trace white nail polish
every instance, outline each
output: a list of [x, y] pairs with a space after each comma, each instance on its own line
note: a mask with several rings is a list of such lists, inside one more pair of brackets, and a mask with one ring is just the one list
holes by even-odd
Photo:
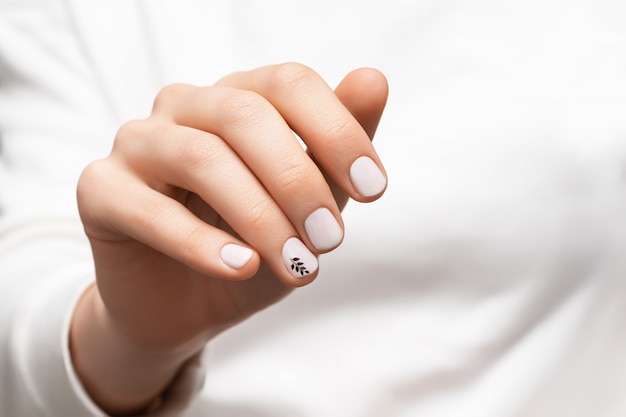
[[307, 218], [304, 223], [305, 229], [312, 244], [320, 251], [332, 249], [340, 244], [343, 238], [343, 231], [333, 215], [327, 208], [322, 207], [312, 212]]
[[309, 250], [299, 239], [293, 237], [286, 241], [283, 247], [282, 256], [284, 264], [294, 277], [304, 277], [313, 273], [317, 270], [319, 266], [317, 258]]
[[362, 195], [366, 197], [374, 196], [382, 192], [386, 188], [387, 181], [384, 175], [372, 159], [366, 156], [362, 156], [354, 161], [350, 169], [350, 178], [357, 191]]
[[242, 267], [251, 259], [253, 252], [251, 249], [235, 244], [226, 244], [221, 250], [221, 258], [224, 263], [232, 268], [237, 269]]

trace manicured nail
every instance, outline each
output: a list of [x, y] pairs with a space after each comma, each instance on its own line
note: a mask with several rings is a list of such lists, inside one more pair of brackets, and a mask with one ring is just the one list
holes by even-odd
[[309, 250], [299, 239], [294, 237], [287, 240], [283, 247], [282, 254], [283, 262], [294, 277], [303, 277], [313, 273], [317, 270], [319, 266], [317, 258]]
[[312, 212], [306, 219], [304, 224], [308, 237], [315, 248], [321, 251], [331, 249], [339, 245], [343, 238], [343, 231], [333, 215], [327, 208], [322, 207]]
[[354, 161], [350, 169], [350, 178], [357, 191], [362, 195], [366, 197], [374, 196], [381, 193], [386, 188], [387, 181], [384, 175], [372, 159], [366, 156], [362, 156]]
[[221, 253], [221, 258], [223, 262], [232, 268], [237, 269], [241, 268], [251, 259], [253, 252], [251, 249], [235, 244], [227, 244], [222, 248]]

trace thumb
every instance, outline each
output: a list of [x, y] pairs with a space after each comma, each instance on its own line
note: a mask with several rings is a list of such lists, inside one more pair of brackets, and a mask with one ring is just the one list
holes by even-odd
[[335, 90], [335, 94], [344, 105], [352, 114], [366, 131], [370, 138], [373, 138], [387, 101], [388, 91], [388, 84], [384, 75], [377, 70], [370, 68], [361, 68], [353, 71], [346, 75]]
[[[344, 106], [347, 108], [363, 128], [372, 140], [375, 133], [387, 101], [388, 91], [388, 85], [385, 76], [377, 70], [370, 68], [360, 68], [353, 71], [346, 75], [336, 88], [335, 93]], [[327, 175], [327, 180], [339, 208], [343, 209], [348, 200], [348, 196]]]

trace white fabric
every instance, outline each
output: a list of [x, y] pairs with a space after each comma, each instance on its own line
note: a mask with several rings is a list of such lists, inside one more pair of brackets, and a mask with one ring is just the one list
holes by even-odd
[[[73, 188], [82, 165], [106, 154], [119, 123], [148, 114], [158, 87], [173, 81], [207, 84], [232, 71], [285, 61], [299, 61], [314, 67], [334, 86], [346, 72], [357, 66], [376, 66], [388, 76], [392, 94], [375, 142], [391, 179], [385, 197], [370, 205], [350, 204], [345, 212], [346, 241], [338, 250], [321, 258], [318, 281], [211, 342], [205, 389], [185, 416], [475, 416], [479, 417], [590, 416], [626, 416], [626, 181], [626, 4], [618, 0], [442, 1], [438, 0], [262, 1], [0, 0], [0, 416], [84, 416], [100, 414], [73, 377], [67, 349], [67, 325], [74, 302], [92, 278], [89, 253], [74, 207]], [[176, 387], [191, 393], [193, 375]]]

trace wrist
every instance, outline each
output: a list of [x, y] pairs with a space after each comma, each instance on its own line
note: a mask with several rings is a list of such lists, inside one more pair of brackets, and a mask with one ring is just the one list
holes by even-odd
[[148, 349], [121, 331], [111, 318], [100, 297], [97, 287], [93, 285], [86, 291], [76, 307], [70, 333], [70, 349], [75, 370], [86, 390], [95, 402], [107, 412], [114, 415], [135, 412], [148, 406], [170, 383], [183, 363], [203, 347], [187, 346], [169, 350]]

